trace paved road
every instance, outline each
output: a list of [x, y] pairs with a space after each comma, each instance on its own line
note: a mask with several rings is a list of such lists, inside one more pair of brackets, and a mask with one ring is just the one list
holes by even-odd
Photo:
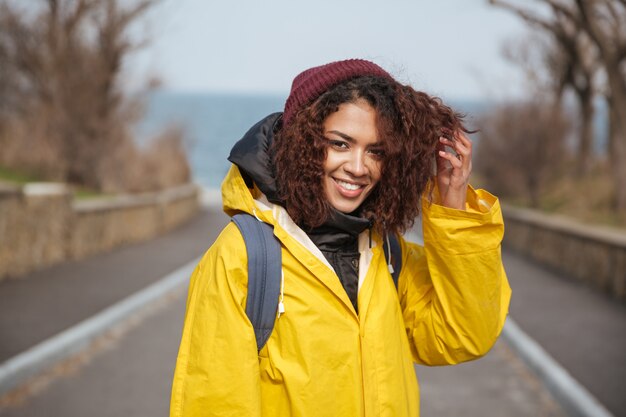
[[504, 252], [504, 262], [513, 291], [510, 313], [520, 327], [533, 338], [576, 379], [616, 416], [626, 416], [626, 304], [618, 302], [574, 280], [549, 271], [510, 252]]
[[221, 226], [229, 220], [220, 210], [207, 210], [184, 225], [163, 236], [148, 242], [120, 248], [111, 252], [80, 261], [64, 263], [44, 270], [32, 273], [18, 280], [5, 280], [0, 283], [0, 362], [56, 334], [141, 289], [202, 254], [216, 238]]
[[[0, 283], [0, 361], [72, 325], [146, 285], [201, 254], [214, 239], [227, 218], [216, 211], [205, 211], [190, 223], [154, 241], [120, 249], [105, 255], [48, 269], [21, 280]], [[154, 416], [167, 414], [170, 382], [184, 311], [184, 290], [180, 295], [149, 316], [136, 319], [130, 330], [101, 342], [99, 347], [59, 370], [54, 378], [37, 382], [44, 387], [25, 397], [22, 404], [0, 410], [0, 416]], [[552, 274], [510, 253], [505, 253], [505, 263], [514, 291], [512, 315], [521, 327], [537, 340], [580, 381], [617, 415], [626, 415], [623, 396], [619, 387], [623, 387], [626, 317], [625, 306], [610, 301], [603, 296]], [[451, 367], [417, 369], [422, 391], [422, 411], [424, 416], [561, 416], [563, 412], [544, 388], [503, 342], [499, 342], [491, 353], [477, 362]], [[15, 400], [18, 396], [0, 401]]]
[[[184, 314], [184, 292], [178, 297], [126, 331], [121, 337], [113, 337], [89, 355], [82, 365], [62, 370], [49, 385], [38, 389], [29, 397], [0, 411], [2, 417], [63, 417], [167, 416], [172, 373]], [[422, 416], [460, 416], [473, 417], [496, 416], [523, 417], [563, 417], [564, 413], [536, 379], [502, 341], [488, 356], [476, 362], [453, 367], [417, 369], [422, 384]]]
[[179, 295], [176, 300], [154, 312], [139, 324], [124, 330], [124, 334], [108, 338], [96, 351], [89, 352], [86, 358], [81, 358], [82, 363], [70, 365], [55, 374], [52, 381], [43, 381], [44, 387], [34, 387], [34, 393], [24, 398], [11, 398], [11, 404], [0, 410], [0, 417], [117, 417], [168, 416], [169, 396], [171, 382], [184, 313], [184, 296]]

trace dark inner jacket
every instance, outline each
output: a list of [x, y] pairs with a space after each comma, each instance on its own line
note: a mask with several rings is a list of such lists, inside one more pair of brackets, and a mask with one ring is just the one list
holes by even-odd
[[[329, 218], [324, 224], [311, 230], [303, 228], [309, 237], [320, 250], [337, 274], [340, 281], [357, 313], [358, 277], [359, 254], [358, 249], [358, 235], [370, 226], [369, 220], [360, 217], [354, 213], [346, 214], [333, 209]], [[284, 206], [286, 204], [279, 198], [269, 151], [275, 132], [279, 125], [282, 113], [275, 113], [268, 116], [253, 126], [233, 148], [228, 160], [238, 166], [249, 188], [253, 188], [253, 182], [270, 202]]]

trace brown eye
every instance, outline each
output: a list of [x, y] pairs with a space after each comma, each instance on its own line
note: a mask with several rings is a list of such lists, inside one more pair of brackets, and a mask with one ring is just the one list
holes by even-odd
[[368, 152], [375, 157], [380, 159], [384, 157], [384, 150], [379, 148], [375, 148], [373, 149], [369, 149]]
[[348, 149], [348, 145], [347, 142], [341, 140], [331, 139], [326, 138], [327, 141], [329, 145], [336, 149]]

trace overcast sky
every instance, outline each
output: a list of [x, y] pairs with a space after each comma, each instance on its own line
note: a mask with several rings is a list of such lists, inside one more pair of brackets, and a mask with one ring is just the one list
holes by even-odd
[[168, 89], [189, 91], [252, 92], [287, 93], [294, 76], [304, 69], [336, 60], [357, 57], [373, 60], [401, 80], [430, 93], [449, 99], [474, 99], [499, 98], [520, 93], [520, 74], [500, 56], [504, 40], [522, 37], [527, 32], [522, 22], [508, 12], [489, 6], [486, 0], [390, 0], [386, 1], [354, 0], [247, 0], [225, 1], [203, 0], [167, 0], [151, 15], [149, 26], [153, 43], [131, 62], [130, 66], [135, 78], [150, 74], [160, 77]]

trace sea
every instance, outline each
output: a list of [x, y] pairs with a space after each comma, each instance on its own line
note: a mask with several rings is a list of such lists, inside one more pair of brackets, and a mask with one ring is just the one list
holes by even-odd
[[[183, 129], [186, 149], [191, 166], [194, 181], [208, 189], [218, 189], [230, 165], [227, 158], [233, 145], [257, 122], [270, 113], [282, 111], [287, 95], [208, 93], [195, 93], [164, 91], [158, 91], [149, 94], [146, 99], [144, 115], [136, 127], [136, 132], [139, 142], [145, 144], [160, 131], [173, 124]], [[457, 101], [448, 104], [456, 110], [465, 113], [470, 124], [473, 118], [477, 117], [489, 107], [489, 103], [474, 101]]]
[[227, 158], [233, 145], [241, 138], [250, 127], [267, 115], [281, 110], [284, 105], [285, 97], [278, 95], [252, 95], [158, 91], [147, 96], [144, 115], [136, 129], [136, 134], [140, 143], [147, 143], [161, 131], [169, 126], [175, 125], [182, 129], [185, 139], [185, 145], [192, 172], [193, 180], [206, 188], [219, 189], [222, 181], [229, 168], [230, 164]]
[[[273, 94], [194, 93], [171, 91], [156, 91], [146, 96], [144, 115], [137, 125], [135, 132], [139, 143], [146, 143], [164, 129], [172, 125], [176, 125], [183, 129], [187, 151], [194, 181], [208, 189], [219, 189], [223, 179], [230, 166], [227, 158], [233, 145], [257, 122], [271, 113], [282, 111], [287, 95]], [[465, 114], [467, 123], [470, 128], [476, 128], [475, 122], [480, 116], [494, 107], [493, 101], [450, 100], [447, 104], [455, 110]], [[601, 102], [597, 106], [595, 125], [596, 141], [594, 148], [596, 155], [606, 154], [607, 116], [606, 106]], [[478, 134], [471, 137], [475, 144], [481, 138]], [[575, 135], [572, 135], [571, 146], [575, 149]]]

